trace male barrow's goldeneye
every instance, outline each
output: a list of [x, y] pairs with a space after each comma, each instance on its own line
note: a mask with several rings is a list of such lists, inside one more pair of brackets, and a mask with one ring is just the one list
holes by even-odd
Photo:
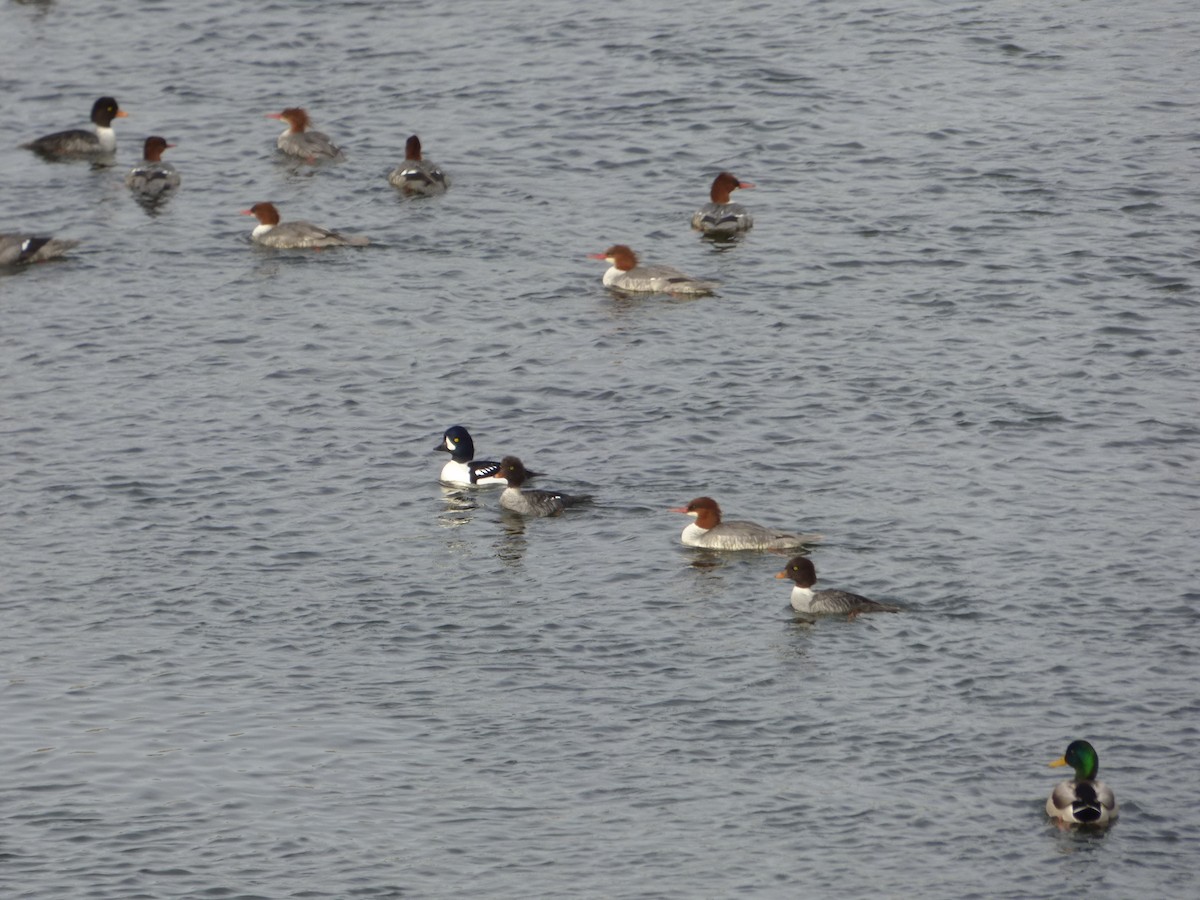
[[[446, 484], [461, 486], [498, 484], [503, 485], [508, 483], [506, 479], [497, 474], [500, 465], [499, 461], [475, 459], [475, 450], [472, 438], [466, 428], [460, 425], [455, 425], [446, 430], [440, 443], [434, 447], [435, 451], [443, 451], [451, 453], [451, 459], [441, 468], [440, 481]], [[525, 471], [526, 477], [536, 477], [539, 473]]]

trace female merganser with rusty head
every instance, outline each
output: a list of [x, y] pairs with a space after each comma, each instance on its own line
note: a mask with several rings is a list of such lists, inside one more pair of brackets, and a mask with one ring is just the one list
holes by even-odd
[[802, 534], [790, 533], [746, 521], [722, 522], [720, 509], [716, 501], [708, 497], [694, 498], [686, 507], [672, 509], [671, 511], [690, 515], [696, 520], [686, 526], [681, 535], [683, 545], [708, 549], [736, 551], [747, 550], [780, 550], [797, 548], [821, 540], [822, 536], [818, 534]]
[[1061, 827], [1072, 825], [1089, 826], [1096, 828], [1105, 827], [1117, 818], [1118, 810], [1114, 792], [1103, 782], [1098, 779], [1098, 756], [1093, 746], [1085, 740], [1077, 740], [1070, 743], [1063, 757], [1048, 764], [1052, 767], [1071, 766], [1075, 774], [1074, 779], [1061, 782], [1056, 786], [1046, 803], [1046, 813]]
[[589, 258], [606, 260], [611, 265], [602, 278], [604, 286], [620, 291], [668, 293], [674, 295], [698, 296], [712, 293], [715, 288], [715, 284], [693, 278], [673, 268], [666, 266], [641, 266], [633, 251], [627, 245], [613, 245], [603, 253], [589, 254]]
[[17, 233], [0, 233], [0, 265], [5, 266], [42, 262], [64, 255], [68, 250], [78, 245], [78, 241], [56, 239], [51, 237]]
[[307, 131], [311, 119], [303, 108], [287, 108], [280, 113], [267, 114], [267, 118], [285, 121], [289, 127], [277, 138], [277, 148], [286, 155], [300, 158], [310, 163], [315, 163], [321, 160], [337, 160], [344, 159], [344, 153], [339, 147], [335, 146], [327, 135], [318, 131]]
[[432, 195], [444, 192], [449, 185], [449, 180], [435, 164], [422, 158], [421, 143], [417, 135], [412, 135], [407, 139], [405, 161], [388, 175], [388, 182], [408, 195]]
[[856, 594], [838, 590], [811, 590], [817, 579], [814, 564], [806, 556], [796, 556], [789, 561], [784, 569], [775, 576], [780, 579], [790, 579], [795, 582], [790, 598], [791, 606], [795, 611], [805, 615], [845, 615], [852, 619], [863, 613], [872, 612], [898, 612], [901, 608], [874, 601]]
[[102, 97], [96, 100], [92, 108], [91, 117], [95, 129], [92, 133], [78, 128], [44, 136], [21, 146], [34, 152], [49, 160], [99, 160], [114, 155], [116, 148], [116, 137], [112, 125], [112, 119], [126, 117], [127, 113], [119, 109], [117, 102], [113, 97]]
[[178, 187], [181, 182], [179, 173], [171, 163], [162, 161], [161, 156], [164, 151], [175, 146], [160, 136], [152, 136], [147, 138], [144, 145], [143, 162], [130, 170], [125, 179], [126, 185], [143, 197], [156, 198]]
[[254, 215], [260, 223], [252, 231], [251, 237], [254, 242], [266, 246], [281, 249], [318, 249], [345, 246], [364, 246], [370, 244], [366, 236], [348, 236], [316, 226], [306, 221], [281, 222], [276, 206], [268, 202], [259, 202], [249, 209], [241, 211], [245, 215]]
[[691, 222], [691, 227], [713, 237], [729, 237], [748, 230], [753, 226], [753, 219], [742, 204], [730, 202], [730, 195], [733, 189], [750, 189], [755, 187], [753, 183], [739, 181], [735, 176], [728, 172], [722, 172], [716, 176], [710, 191], [711, 202], [702, 207], [694, 213]]
[[[471, 436], [465, 427], [457, 425], [446, 429], [441, 442], [433, 449], [451, 453], [451, 459], [442, 468], [439, 480], [443, 483], [462, 486], [474, 485], [507, 484], [507, 480], [497, 475], [501, 463], [496, 461], [475, 459], [475, 450]], [[525, 471], [526, 478], [534, 478], [537, 473]]]
[[500, 506], [523, 515], [537, 517], [560, 515], [565, 508], [582, 502], [585, 498], [568, 495], [560, 492], [541, 490], [522, 490], [522, 485], [531, 476], [516, 456], [507, 456], [502, 459], [496, 476], [505, 479], [508, 485], [500, 495]]

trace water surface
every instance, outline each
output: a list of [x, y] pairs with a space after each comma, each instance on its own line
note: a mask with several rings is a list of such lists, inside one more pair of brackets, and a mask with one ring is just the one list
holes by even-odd
[[[0, 275], [0, 524], [5, 712], [0, 883], [9, 897], [1028, 897], [1075, 889], [1095, 898], [1192, 894], [1200, 817], [1176, 781], [1196, 751], [1197, 553], [1197, 19], [1188, 3], [830, 5], [668, 3], [587, 10], [568, 4], [226, 3], [204, 5], [9, 3], [0, 40], [9, 149], [0, 154], [5, 228], [45, 229], [84, 242], [70, 261]], [[813, 556], [823, 583], [906, 606], [903, 614], [803, 625], [790, 615], [779, 555], [698, 556], [677, 543], [684, 518], [665, 511], [707, 493], [730, 515], [827, 535]], [[595, 504], [558, 519], [522, 522], [500, 512], [495, 491], [444, 492], [434, 443], [455, 422], [469, 426], [483, 455], [518, 454], [552, 487], [594, 494]], [[1123, 808], [1120, 823], [1101, 839], [1058, 834], [1041, 809], [1059, 772], [1045, 768], [1077, 736], [1092, 740]], [[588, 255], [616, 242], [723, 285], [717, 298], [612, 298]], [[14, 144], [78, 124], [102, 92], [124, 106], [117, 169], [45, 164]], [[263, 199], [296, 217], [374, 237], [365, 251], [290, 254], [251, 248], [243, 209]], [[721, 168], [759, 185], [741, 196], [757, 223], [743, 242], [714, 246], [686, 228]], [[299, 103], [347, 150], [344, 165], [294, 169], [272, 158], [278, 125], [262, 116]], [[150, 133], [170, 139], [183, 190], [150, 215], [127, 194], [121, 177]], [[410, 203], [385, 183], [412, 132], [454, 180], [445, 197]]]

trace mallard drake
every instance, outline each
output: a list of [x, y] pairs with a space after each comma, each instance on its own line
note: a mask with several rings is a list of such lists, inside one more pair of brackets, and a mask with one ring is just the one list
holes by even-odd
[[1068, 747], [1063, 757], [1049, 763], [1050, 767], [1072, 766], [1075, 773], [1074, 779], [1063, 781], [1055, 787], [1046, 804], [1047, 815], [1061, 824], [1077, 824], [1091, 826], [1104, 826], [1116, 819], [1118, 811], [1114, 793], [1106, 784], [1096, 778], [1098, 770], [1098, 755], [1090, 742], [1075, 739]]

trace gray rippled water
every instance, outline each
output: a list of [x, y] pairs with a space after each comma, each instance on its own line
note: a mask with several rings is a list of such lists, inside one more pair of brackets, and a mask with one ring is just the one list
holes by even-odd
[[[1190, 897], [1200, 823], [1185, 777], [1197, 743], [1197, 315], [1200, 22], [1187, 2], [1058, 4], [653, 3], [648, 5], [216, 2], [207, 5], [7, 3], [0, 35], [7, 148], [0, 152], [1, 229], [47, 230], [82, 242], [69, 260], [0, 274], [0, 549], [0, 644], [5, 662], [0, 883], [5, 897], [1032, 897]], [[684, 518], [666, 511], [705, 493], [732, 515], [827, 535], [813, 556], [823, 583], [904, 605], [903, 614], [804, 624], [791, 616], [777, 554], [697, 555], [677, 542]], [[496, 492], [441, 489], [434, 443], [455, 422], [469, 426], [483, 455], [518, 454], [553, 487], [593, 494], [594, 502], [559, 519], [523, 522], [499, 511]], [[1074, 737], [1092, 740], [1123, 813], [1105, 836], [1059, 834], [1041, 811], [1058, 773], [1045, 767]], [[610, 297], [588, 255], [615, 242], [723, 285], [701, 300]], [[45, 164], [15, 144], [84, 121], [93, 99], [110, 92], [125, 109], [116, 169]], [[375, 238], [364, 251], [278, 254], [250, 247], [244, 208], [266, 199], [284, 213]], [[296, 103], [347, 149], [347, 161], [313, 171], [276, 162], [271, 112]], [[686, 228], [720, 168], [759, 185], [739, 196], [757, 219], [744, 241], [713, 245]], [[152, 133], [172, 140], [183, 189], [150, 214], [128, 196], [121, 177]], [[407, 202], [384, 181], [414, 131], [454, 181], [446, 196]]]

